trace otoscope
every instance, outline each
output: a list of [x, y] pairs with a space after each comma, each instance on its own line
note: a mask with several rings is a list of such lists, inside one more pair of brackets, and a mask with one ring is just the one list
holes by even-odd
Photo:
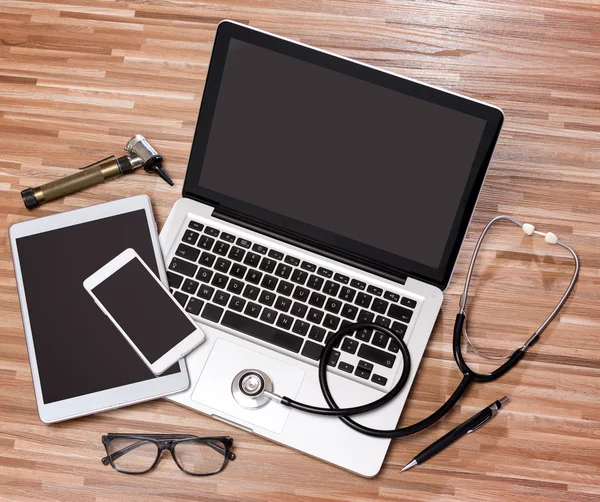
[[150, 144], [144, 136], [138, 134], [130, 139], [124, 149], [130, 154], [117, 158], [114, 154], [91, 164], [82, 167], [79, 172], [34, 188], [28, 188], [22, 191], [21, 195], [26, 207], [31, 209], [44, 203], [75, 192], [101, 183], [111, 178], [130, 173], [139, 168], [149, 172], [153, 172], [159, 175], [164, 181], [173, 186], [173, 182], [162, 166], [162, 157]]

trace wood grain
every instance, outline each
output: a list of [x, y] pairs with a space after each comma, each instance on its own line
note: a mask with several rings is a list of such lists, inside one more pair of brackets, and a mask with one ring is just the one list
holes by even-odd
[[[600, 229], [600, 6], [597, 0], [467, 0], [454, 2], [393, 0], [205, 0], [147, 0], [138, 2], [99, 0], [0, 0], [0, 461], [0, 500], [18, 501], [211, 500], [418, 500], [481, 501], [600, 500], [600, 256], [597, 249]], [[496, 104], [506, 111], [505, 127], [439, 319], [401, 422], [406, 425], [433, 411], [449, 395], [460, 379], [451, 354], [451, 329], [474, 240], [488, 218], [504, 212], [558, 233], [581, 254], [581, 278], [571, 299], [518, 368], [493, 385], [475, 387], [437, 427], [394, 443], [379, 478], [363, 479], [162, 400], [50, 426], [41, 423], [37, 415], [8, 241], [8, 227], [16, 222], [139, 193], [150, 195], [160, 227], [181, 190], [216, 24], [223, 18], [230, 18]], [[565, 253], [521, 237], [517, 230], [494, 231], [477, 266], [468, 329], [474, 340], [501, 351], [524, 341], [557, 301], [573, 267]], [[184, 476], [168, 458], [150, 476], [123, 476], [102, 465], [101, 434], [111, 431], [181, 432], [234, 435], [237, 458], [221, 475], [199, 480]], [[79, 193], [29, 212], [23, 206], [18, 192], [73, 172], [80, 166], [119, 150], [133, 133], [144, 133], [165, 157], [165, 167], [177, 183], [172, 189], [156, 177], [141, 173]], [[513, 400], [491, 424], [419, 467], [401, 475], [400, 468], [428, 443], [505, 393]], [[468, 359], [486, 368], [473, 354]]]

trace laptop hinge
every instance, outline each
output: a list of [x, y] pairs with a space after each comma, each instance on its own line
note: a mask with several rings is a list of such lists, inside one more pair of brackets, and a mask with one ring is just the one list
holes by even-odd
[[235, 212], [218, 206], [213, 212], [212, 216], [263, 234], [268, 236], [297, 246], [307, 250], [363, 270], [404, 285], [408, 276], [387, 267], [378, 264], [376, 265], [372, 263], [368, 260], [340, 250], [334, 249], [302, 236], [271, 226]]

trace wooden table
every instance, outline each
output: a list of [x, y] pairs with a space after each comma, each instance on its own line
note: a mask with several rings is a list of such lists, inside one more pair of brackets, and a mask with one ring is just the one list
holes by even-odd
[[[216, 500], [375, 500], [600, 500], [600, 189], [600, 5], [594, 0], [525, 0], [434, 2], [386, 0], [213, 0], [141, 0], [137, 2], [98, 0], [0, 0], [0, 352], [0, 499], [13, 501]], [[496, 104], [505, 110], [506, 122], [466, 242], [401, 423], [406, 425], [434, 411], [449, 395], [460, 379], [451, 354], [451, 330], [467, 265], [475, 239], [487, 219], [504, 212], [558, 233], [579, 252], [582, 264], [579, 283], [564, 309], [518, 367], [494, 385], [476, 386], [438, 426], [393, 444], [380, 476], [367, 480], [161, 400], [54, 425], [42, 425], [37, 415], [7, 233], [12, 223], [144, 192], [151, 197], [160, 228], [180, 193], [216, 26], [222, 18], [230, 18]], [[568, 281], [573, 266], [566, 254], [508, 228], [492, 234], [475, 275], [469, 330], [475, 340], [501, 352], [522, 343], [554, 305]], [[140, 477], [124, 476], [101, 464], [101, 434], [111, 431], [143, 431], [233, 435], [238, 458], [220, 475], [200, 480], [183, 475], [170, 460], [162, 462], [154, 473]], [[119, 151], [132, 134], [144, 133], [165, 157], [165, 167], [177, 183], [172, 189], [156, 177], [142, 173], [79, 193], [29, 212], [22, 206], [19, 191], [74, 172], [81, 165]], [[512, 401], [492, 423], [416, 469], [400, 474], [400, 468], [422, 448], [479, 409], [506, 393]], [[483, 361], [471, 353], [469, 361]]]

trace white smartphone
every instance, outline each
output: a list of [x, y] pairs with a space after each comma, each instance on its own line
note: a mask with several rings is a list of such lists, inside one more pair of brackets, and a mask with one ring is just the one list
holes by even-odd
[[205, 337], [203, 332], [170, 294], [168, 288], [161, 282], [133, 249], [128, 248], [84, 281], [83, 285], [99, 307], [120, 331], [140, 357], [155, 375], [160, 375], [201, 343]]

